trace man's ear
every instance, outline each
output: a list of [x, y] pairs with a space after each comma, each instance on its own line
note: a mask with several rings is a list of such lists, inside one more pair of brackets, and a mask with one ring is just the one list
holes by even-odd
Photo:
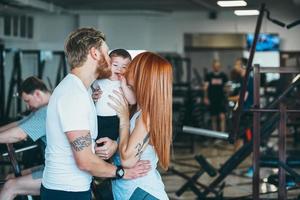
[[43, 96], [41, 95], [41, 91], [36, 89], [35, 91], [34, 89], [33, 96], [39, 97]]
[[101, 54], [99, 50], [94, 47], [92, 47], [89, 52], [91, 57], [95, 60], [99, 60], [101, 58]]

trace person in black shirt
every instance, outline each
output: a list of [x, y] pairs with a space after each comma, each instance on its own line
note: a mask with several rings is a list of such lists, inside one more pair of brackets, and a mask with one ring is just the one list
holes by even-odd
[[226, 128], [226, 120], [225, 116], [226, 108], [226, 104], [227, 100], [225, 92], [225, 87], [228, 81], [228, 78], [225, 73], [221, 71], [221, 64], [219, 60], [213, 60], [212, 67], [213, 71], [207, 74], [205, 78], [205, 88], [204, 86], [205, 94], [205, 104], [209, 105], [209, 108], [211, 116], [212, 125], [212, 129], [218, 131], [218, 121], [220, 122], [219, 127], [220, 127], [219, 131], [225, 132]]
[[[253, 106], [253, 83], [253, 76], [254, 75], [250, 74], [248, 79], [248, 83], [246, 88], [246, 92], [245, 94], [243, 110], [245, 111], [249, 109]], [[246, 73], [246, 69], [247, 59], [243, 58], [239, 58], [237, 59], [236, 59], [233, 70], [240, 78], [239, 78], [238, 82], [240, 82], [240, 89], [241, 89], [244, 77], [245, 77]], [[239, 100], [239, 94], [240, 96], [239, 92], [238, 94], [231, 96], [228, 98], [229, 100], [237, 103]]]

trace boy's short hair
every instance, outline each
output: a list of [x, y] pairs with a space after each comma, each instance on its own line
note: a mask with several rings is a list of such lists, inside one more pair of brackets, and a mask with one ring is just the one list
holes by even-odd
[[49, 91], [47, 87], [44, 82], [40, 79], [34, 76], [31, 76], [29, 77], [23, 81], [19, 90], [19, 92], [20, 96], [23, 92], [27, 94], [34, 94], [32, 93], [36, 90], [40, 90], [44, 92], [49, 92]]
[[132, 60], [132, 58], [128, 51], [124, 49], [116, 49], [112, 51], [109, 53], [110, 58], [111, 57], [117, 57], [119, 56], [125, 59], [128, 58], [130, 60]]

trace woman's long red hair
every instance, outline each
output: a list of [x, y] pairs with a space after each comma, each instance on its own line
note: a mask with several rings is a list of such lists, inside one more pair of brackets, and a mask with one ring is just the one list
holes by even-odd
[[156, 54], [149, 52], [145, 52], [136, 56], [132, 61], [128, 67], [126, 75], [131, 78], [134, 82], [133, 88], [136, 95], [137, 103], [140, 107], [142, 111], [142, 118], [146, 126], [148, 117], [150, 120], [150, 128], [149, 132], [150, 136], [150, 142], [153, 146], [158, 156], [160, 165], [164, 169], [168, 169], [170, 158], [170, 147], [172, 140], [172, 68], [171, 64], [165, 59]]

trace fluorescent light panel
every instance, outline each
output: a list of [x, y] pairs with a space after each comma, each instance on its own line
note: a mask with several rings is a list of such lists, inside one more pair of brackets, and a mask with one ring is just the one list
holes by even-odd
[[246, 6], [247, 4], [247, 2], [243, 0], [236, 0], [234, 1], [218, 1], [217, 4], [221, 7], [239, 7]]
[[259, 11], [257, 10], [235, 10], [234, 13], [235, 15], [240, 16], [248, 16], [259, 15]]

